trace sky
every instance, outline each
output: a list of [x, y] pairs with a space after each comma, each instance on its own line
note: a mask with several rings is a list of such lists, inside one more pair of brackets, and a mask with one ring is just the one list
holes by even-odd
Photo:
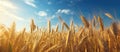
[[0, 24], [4, 24], [5, 26], [10, 27], [10, 26], [15, 20], [16, 24], [17, 27], [16, 28], [20, 30], [21, 29], [24, 27], [26, 27], [29, 31], [30, 21], [32, 19], [34, 19], [36, 25], [40, 27], [39, 28], [47, 26], [47, 21], [50, 20], [52, 25], [52, 29], [53, 28], [58, 24], [60, 25], [60, 21], [58, 20], [58, 16], [61, 16], [64, 21], [69, 25], [70, 24], [70, 20], [73, 20], [75, 24], [79, 24], [78, 25], [82, 24], [82, 23], [79, 17], [82, 15], [84, 15], [86, 19], [90, 20], [91, 18], [92, 20], [93, 15], [101, 16], [102, 20], [103, 19], [105, 26], [111, 25], [109, 24], [113, 21], [107, 17], [103, 14], [108, 13], [112, 14], [115, 19], [119, 20], [120, 18], [120, 0], [0, 0]]

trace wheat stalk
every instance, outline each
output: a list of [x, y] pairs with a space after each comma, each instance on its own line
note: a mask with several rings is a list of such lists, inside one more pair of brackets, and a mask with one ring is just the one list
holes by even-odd
[[85, 27], [89, 28], [89, 24], [88, 21], [83, 17], [85, 16], [80, 16], [80, 17], [82, 21], [85, 26]]
[[48, 22], [48, 32], [50, 33], [51, 32], [51, 28], [50, 19]]
[[58, 16], [58, 18], [62, 24], [64, 22], [62, 18], [60, 17], [62, 16]]
[[17, 23], [13, 22], [10, 29], [10, 33], [13, 34], [15, 32], [16, 24]]
[[72, 31], [74, 27], [74, 23], [73, 20], [71, 20], [70, 27], [70, 28]]
[[50, 47], [50, 48], [45, 51], [45, 52], [49, 52], [50, 50], [54, 49], [59, 45], [57, 44]]
[[97, 17], [94, 15], [92, 22], [93, 26], [96, 27], [97, 23]]
[[65, 47], [69, 46], [68, 45], [69, 39], [70, 39], [70, 35], [71, 31], [68, 31], [66, 38]]
[[59, 16], [58, 18], [62, 24], [62, 30], [64, 29], [64, 25], [67, 29], [68, 31], [70, 29], [68, 25], [64, 22], [62, 18]]
[[98, 16], [98, 21], [100, 26], [100, 30], [103, 31], [104, 29], [104, 25], [102, 20], [100, 16]]
[[62, 32], [64, 29], [64, 24], [62, 22]]
[[64, 24], [68, 31], [70, 29], [68, 25], [65, 23], [63, 23], [63, 26]]
[[[67, 28], [68, 30], [67, 31], [61, 31], [60, 32], [58, 31], [59, 27], [58, 27], [58, 24], [56, 25], [56, 28], [55, 31], [53, 29], [51, 29], [51, 24], [49, 20], [47, 25], [48, 25], [46, 29], [46, 26], [45, 27], [40, 28], [40, 30], [37, 30], [35, 31], [36, 28], [38, 27], [35, 24], [33, 19], [31, 20], [30, 28], [31, 28], [31, 31], [26, 31], [26, 29], [25, 28], [22, 31], [16, 31], [15, 27], [16, 27], [16, 23], [14, 22], [11, 26], [10, 28], [7, 28], [7, 29], [10, 29], [8, 31], [6, 31], [6, 29], [5, 26], [0, 25], [0, 52], [119, 52], [120, 50], [119, 50], [119, 47], [120, 47], [119, 43], [120, 43], [120, 35], [119, 34], [120, 34], [120, 29], [119, 26], [120, 26], [120, 23], [114, 22], [110, 25], [110, 27], [104, 28], [104, 24], [103, 24], [104, 22], [102, 21], [102, 18], [99, 15], [97, 19], [95, 19], [96, 17], [94, 16], [95, 25], [96, 23], [99, 23], [100, 29], [101, 31], [98, 31], [98, 29], [97, 28], [91, 28], [91, 25], [93, 25], [94, 23], [91, 23], [87, 21], [83, 16], [82, 17], [80, 17], [84, 25], [86, 25], [82, 27], [81, 26], [80, 27], [73, 23], [73, 21], [71, 21], [70, 26], [68, 25], [62, 20], [62, 18], [60, 17], [60, 21], [61, 21], [63, 27]], [[76, 26], [77, 26], [77, 29], [78, 31], [75, 31], [75, 33], [73, 33], [74, 28], [76, 28]], [[14, 35], [14, 36], [12, 36], [9, 38], [9, 33], [10, 35]], [[31, 33], [31, 32], [34, 32], [34, 33]], [[5, 36], [8, 36], [8, 37], [5, 37]], [[76, 25], [75, 27], [73, 26]], [[4, 32], [5, 30], [6, 32]], [[47, 30], [49, 30], [47, 31]], [[48, 32], [48, 31], [50, 31]], [[6, 33], [6, 32], [8, 32]], [[13, 48], [15, 48], [13, 49]], [[64, 28], [63, 28], [64, 29]], [[117, 37], [116, 37], [117, 36]]]
[[58, 23], [56, 26], [55, 32], [58, 32]]
[[105, 15], [111, 19], [113, 19], [113, 16], [109, 13], [105, 13]]
[[64, 22], [61, 17], [62, 16], [58, 16], [58, 18], [60, 21], [62, 25], [62, 32], [64, 29], [64, 23], [63, 25]]
[[116, 23], [114, 22], [113, 22], [110, 28], [110, 29], [112, 33], [112, 34], [117, 35], [118, 35], [118, 31], [119, 31]]
[[30, 30], [31, 28], [31, 34], [36, 28], [36, 26], [33, 19], [31, 19]]

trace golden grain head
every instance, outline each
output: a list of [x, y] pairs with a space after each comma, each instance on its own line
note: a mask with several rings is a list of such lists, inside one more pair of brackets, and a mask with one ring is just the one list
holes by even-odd
[[104, 25], [101, 17], [99, 15], [98, 17], [98, 21], [100, 26], [100, 30], [103, 31], [104, 29]]
[[94, 14], [94, 18], [97, 22], [97, 18]]
[[112, 33], [112, 34], [117, 35], [118, 35], [119, 30], [118, 27], [117, 23], [113, 22], [110, 28], [110, 29]]
[[51, 32], [51, 24], [49, 19], [48, 24], [48, 32]]
[[36, 26], [33, 19], [31, 19], [30, 30], [31, 28], [31, 34], [36, 28]]
[[108, 18], [113, 19], [113, 16], [109, 13], [105, 13], [105, 14]]
[[[81, 26], [80, 24], [80, 28], [77, 24], [74, 28], [75, 23], [74, 25], [73, 20], [70, 25], [70, 26], [65, 23], [60, 16], [58, 17], [60, 21], [62, 26], [62, 30], [60, 31], [58, 31], [59, 27], [57, 23], [55, 31], [52, 29], [51, 28], [51, 23], [52, 22], [48, 21], [48, 26], [46, 26], [39, 29], [41, 30], [36, 30], [35, 32], [35, 30], [37, 26], [35, 24], [33, 19], [31, 19], [30, 28], [31, 32], [26, 30], [25, 28], [21, 31], [16, 31], [15, 29], [16, 25], [17, 24], [13, 23], [9, 30], [7, 30], [9, 32], [4, 32], [2, 31], [6, 30], [6, 26], [0, 25], [0, 52], [120, 52], [120, 43], [119, 45], [120, 41], [120, 27], [119, 29], [120, 23], [115, 22], [111, 25], [107, 27], [104, 28], [104, 24], [102, 23], [104, 23], [101, 17], [99, 15], [98, 18], [95, 16], [94, 15], [94, 20], [97, 22], [94, 24], [99, 23], [100, 29], [101, 31], [98, 30], [96, 26], [96, 28], [90, 28], [92, 24], [93, 23], [90, 23], [86, 20], [84, 16], [80, 16], [81, 19], [84, 25], [85, 26]], [[64, 26], [67, 30], [68, 31], [62, 31], [64, 30]], [[77, 25], [77, 28], [75, 32], [74, 29], [76, 28]], [[10, 34], [13, 35], [14, 33], [14, 36], [10, 36]], [[9, 37], [4, 37], [7, 36]], [[8, 29], [10, 28], [8, 28], [7, 28]], [[34, 33], [31, 33], [32, 32]], [[53, 33], [50, 33], [51, 32]]]
[[66, 30], [70, 30], [69, 26], [65, 23], [62, 24], [68, 29]]
[[88, 28], [89, 27], [89, 23], [85, 18], [84, 16], [80, 16], [80, 17], [82, 21], [86, 28], [87, 27]]
[[94, 27], [96, 27], [98, 23], [97, 16], [94, 15], [94, 19], [93, 23]]

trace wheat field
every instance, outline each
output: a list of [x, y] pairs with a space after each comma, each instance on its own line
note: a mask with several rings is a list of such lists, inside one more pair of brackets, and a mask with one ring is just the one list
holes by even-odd
[[30, 25], [30, 31], [28, 32], [27, 33], [26, 28], [22, 28], [24, 29], [18, 32], [17, 32], [15, 28], [16, 27], [16, 23], [14, 21], [10, 27], [5, 27], [4, 25], [0, 25], [0, 52], [120, 52], [120, 24], [117, 20], [116, 22], [113, 17], [108, 13], [105, 14], [105, 15], [112, 20], [113, 20], [110, 26], [106, 27], [103, 26], [105, 26], [103, 20], [100, 16], [94, 16], [93, 19], [88, 21], [84, 16], [80, 16], [80, 18], [84, 26], [81, 26], [75, 25], [73, 21], [72, 20], [69, 27], [59, 15], [58, 19], [60, 20], [62, 30], [59, 30], [59, 25], [57, 24], [55, 29], [52, 29], [51, 27], [51, 23], [52, 22], [48, 21], [48, 25], [46, 29], [42, 28], [38, 28], [38, 26], [36, 26], [34, 21], [32, 18]]

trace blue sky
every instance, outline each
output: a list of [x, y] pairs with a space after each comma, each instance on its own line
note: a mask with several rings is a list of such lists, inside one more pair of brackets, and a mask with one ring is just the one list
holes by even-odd
[[108, 13], [112, 14], [115, 18], [116, 19], [120, 19], [119, 17], [120, 12], [119, 8], [120, 10], [120, 1], [118, 0], [0, 0], [0, 24], [4, 24], [9, 27], [10, 24], [14, 21], [15, 21], [17, 25], [17, 29], [22, 29], [20, 28], [27, 27], [25, 28], [29, 29], [30, 19], [34, 19], [35, 20], [35, 24], [40, 27], [43, 27], [47, 25], [47, 21], [50, 20], [51, 20], [52, 26], [54, 28], [56, 24], [60, 24], [60, 23], [57, 17], [60, 15], [69, 26], [70, 23], [71, 18], [73, 20], [75, 24], [80, 24], [78, 25], [82, 24], [81, 20], [79, 18], [80, 15], [84, 15], [87, 19], [92, 19], [93, 15], [100, 15], [103, 19], [104, 22], [106, 26], [110, 24], [111, 23], [111, 19], [107, 18], [104, 14], [104, 13]]

